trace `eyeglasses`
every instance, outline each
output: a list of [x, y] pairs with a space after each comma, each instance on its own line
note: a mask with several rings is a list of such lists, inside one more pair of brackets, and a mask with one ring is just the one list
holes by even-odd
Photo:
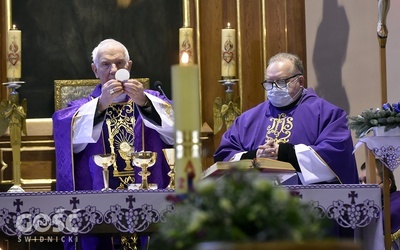
[[276, 87], [280, 89], [288, 88], [286, 87], [291, 83], [291, 79], [292, 79], [298, 76], [303, 75], [301, 74], [296, 74], [288, 78], [284, 79], [280, 79], [273, 81], [266, 80], [261, 83], [261, 84], [265, 90], [272, 90], [273, 88], [274, 83]]

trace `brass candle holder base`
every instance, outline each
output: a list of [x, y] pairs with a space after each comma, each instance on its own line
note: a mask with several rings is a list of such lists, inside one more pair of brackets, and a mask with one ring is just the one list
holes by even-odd
[[9, 193], [21, 193], [25, 192], [23, 188], [19, 185], [14, 185], [6, 192]]

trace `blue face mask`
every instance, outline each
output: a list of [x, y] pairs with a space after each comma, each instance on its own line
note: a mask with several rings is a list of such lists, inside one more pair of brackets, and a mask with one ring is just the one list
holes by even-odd
[[267, 93], [268, 99], [274, 107], [284, 107], [289, 105], [295, 101], [297, 100], [297, 98], [298, 94], [302, 92], [302, 88], [299, 89], [298, 93], [296, 93], [295, 97], [294, 95], [295, 99], [291, 97], [289, 93], [287, 88], [283, 89], [281, 89], [274, 87], [273, 89], [268, 91]]

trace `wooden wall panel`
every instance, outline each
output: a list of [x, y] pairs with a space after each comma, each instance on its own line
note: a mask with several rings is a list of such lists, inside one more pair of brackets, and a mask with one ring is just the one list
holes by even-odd
[[306, 38], [305, 34], [306, 30], [305, 21], [305, 6], [304, 1], [287, 1], [287, 13], [288, 41], [287, 39], [288, 47], [287, 45], [288, 50], [286, 51], [296, 54], [303, 60], [303, 64], [305, 72], [305, 77], [307, 77], [306, 72], [307, 72], [306, 43]]
[[241, 54], [239, 59], [241, 67], [240, 71], [242, 75], [241, 80], [242, 80], [239, 84], [241, 87], [242, 111], [247, 110], [264, 100], [264, 90], [260, 84], [263, 80], [264, 76], [262, 46], [262, 23], [261, 6], [260, 1], [240, 1], [240, 19], [241, 27], [240, 31], [241, 37]]
[[267, 59], [279, 52], [287, 51], [287, 46], [286, 27], [285, 29], [286, 24], [285, 1], [275, 1], [267, 0], [265, 5], [266, 21], [266, 41], [267, 52], [266, 50]]
[[[221, 29], [228, 18], [223, 16], [224, 10], [226, 6], [223, 1], [207, 0], [202, 0], [199, 5], [200, 23], [200, 33], [201, 63], [200, 67], [201, 71], [201, 80], [202, 98], [201, 102], [202, 110], [202, 121], [208, 123], [213, 129], [213, 105], [214, 101], [217, 96], [224, 96], [224, 90], [218, 82], [221, 77], [221, 58], [220, 54], [221, 42]], [[211, 137], [210, 139], [202, 141], [203, 155], [203, 169], [212, 164], [212, 157], [215, 150], [215, 146], [214, 142], [217, 138]]]

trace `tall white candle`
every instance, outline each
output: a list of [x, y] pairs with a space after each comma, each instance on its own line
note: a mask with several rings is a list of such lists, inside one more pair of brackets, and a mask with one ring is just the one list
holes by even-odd
[[236, 34], [235, 29], [234, 29], [230, 27], [230, 23], [228, 23], [227, 28], [223, 29], [222, 30], [221, 35], [222, 39], [221, 46], [221, 74], [222, 78], [235, 78], [236, 76]]
[[13, 25], [13, 28], [7, 32], [6, 52], [7, 66], [7, 78], [10, 79], [20, 79], [21, 77], [21, 65], [22, 67], [21, 58], [21, 31], [17, 29], [15, 25]]
[[[200, 107], [198, 66], [193, 64], [188, 64], [186, 60], [179, 65], [173, 65], [171, 69], [172, 81], [172, 94], [175, 122], [175, 191], [178, 193], [183, 193], [188, 191], [195, 186], [197, 182], [201, 179], [202, 167], [201, 161], [200, 138]], [[183, 54], [183, 58], [189, 55]]]
[[[179, 55], [181, 59], [183, 55], [182, 54], [187, 53], [189, 57], [189, 61], [185, 64], [189, 64], [189, 65], [194, 63], [194, 53], [193, 34], [193, 28], [185, 27], [179, 29]], [[182, 63], [180, 59], [180, 63], [182, 66]]]

